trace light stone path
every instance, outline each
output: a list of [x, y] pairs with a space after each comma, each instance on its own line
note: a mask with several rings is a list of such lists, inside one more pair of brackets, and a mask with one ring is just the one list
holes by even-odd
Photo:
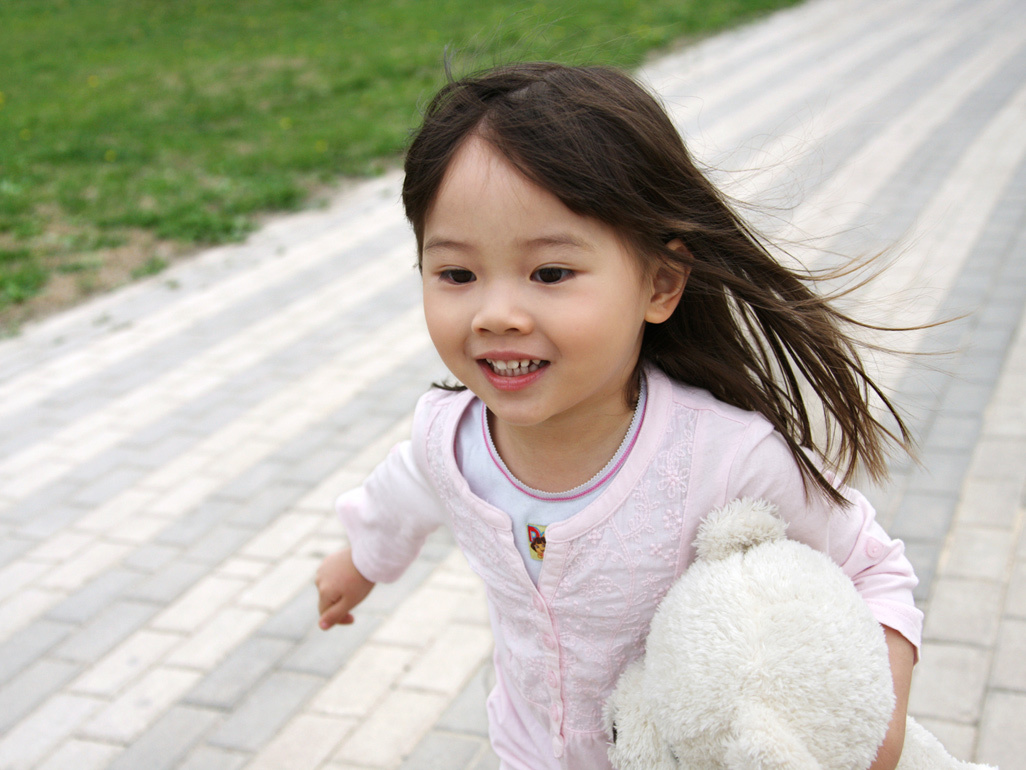
[[[329, 512], [333, 495], [356, 484], [406, 431], [415, 398], [443, 372], [422, 326], [412, 240], [396, 200], [401, 179], [393, 174], [343, 192], [326, 208], [277, 220], [242, 244], [211, 250], [154, 278], [47, 320], [0, 344], [0, 769], [267, 770], [481, 769], [498, 767], [487, 743], [483, 704], [490, 681], [490, 636], [480, 587], [445, 533], [438, 533], [402, 581], [375, 590], [352, 627], [321, 633], [315, 626], [314, 568], [346, 536]], [[830, 265], [829, 251], [863, 255], [899, 242], [886, 276], [855, 295], [851, 305], [863, 317], [899, 325], [962, 316], [927, 333], [908, 333], [897, 344], [945, 356], [879, 361], [881, 376], [909, 411], [922, 447], [922, 466], [896, 462], [892, 484], [869, 491], [891, 533], [904, 539], [922, 580], [916, 597], [927, 612], [926, 640], [913, 685], [912, 709], [956, 754], [1013, 770], [1026, 770], [1026, 322], [1026, 0], [814, 0], [651, 63], [640, 75], [661, 94], [696, 154], [732, 193], [761, 205], [758, 225], [799, 243], [797, 254], [816, 267]]]

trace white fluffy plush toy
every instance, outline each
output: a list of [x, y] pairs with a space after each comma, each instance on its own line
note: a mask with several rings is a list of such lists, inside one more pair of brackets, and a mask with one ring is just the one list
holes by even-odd
[[[767, 502], [739, 499], [708, 515], [696, 539], [697, 559], [663, 600], [652, 622], [644, 657], [625, 670], [606, 706], [611, 763], [621, 770], [867, 770], [885, 736], [894, 701], [884, 634], [846, 575], [825, 555], [785, 537], [785, 525]], [[936, 738], [909, 717], [900, 770], [967, 770], [986, 767], [952, 759]]]

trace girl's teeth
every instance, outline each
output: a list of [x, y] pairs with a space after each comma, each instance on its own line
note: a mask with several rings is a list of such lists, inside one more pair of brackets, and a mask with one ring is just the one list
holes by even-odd
[[496, 374], [512, 376], [529, 373], [539, 370], [542, 361], [537, 359], [535, 360], [514, 360], [510, 361], [492, 360], [486, 360]]

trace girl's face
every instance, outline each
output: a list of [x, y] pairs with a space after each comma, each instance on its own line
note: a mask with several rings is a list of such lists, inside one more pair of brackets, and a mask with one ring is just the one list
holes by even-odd
[[543, 426], [571, 430], [622, 417], [628, 410], [624, 395], [639, 356], [644, 323], [665, 321], [676, 305], [685, 279], [662, 269], [646, 274], [609, 225], [574, 213], [550, 193], [525, 178], [482, 139], [471, 136], [455, 155], [425, 219], [422, 258], [424, 306], [429, 333], [442, 359], [453, 374], [485, 402], [499, 424], [524, 428]]

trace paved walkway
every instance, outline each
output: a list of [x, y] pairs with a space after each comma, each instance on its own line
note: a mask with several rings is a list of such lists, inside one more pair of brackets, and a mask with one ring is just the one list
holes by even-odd
[[[177, 770], [495, 768], [483, 720], [490, 641], [481, 590], [443, 533], [401, 582], [375, 591], [352, 628], [317, 631], [312, 574], [321, 556], [345, 541], [328, 508], [334, 494], [356, 483], [406, 429], [415, 397], [442, 371], [421, 324], [412, 241], [396, 203], [399, 179], [391, 175], [344, 193], [327, 208], [276, 221], [242, 245], [216, 249], [154, 278], [41, 323], [0, 344], [0, 768]], [[902, 346], [956, 351], [939, 359], [881, 362], [882, 375], [910, 410], [922, 440], [923, 465], [898, 464], [893, 485], [871, 492], [890, 531], [905, 539], [922, 578], [918, 597], [928, 614], [925, 648], [913, 688], [912, 709], [959, 755], [1017, 770], [1026, 768], [1026, 542], [1023, 535], [1026, 432], [1026, 4], [1023, 0], [816, 0], [654, 63], [644, 73], [678, 118], [697, 155], [719, 169], [757, 169], [730, 179], [738, 194], [779, 212], [762, 223], [786, 236], [828, 235], [818, 246], [861, 254], [903, 238], [903, 249], [885, 278], [857, 295], [857, 311], [894, 324], [970, 314], [929, 334], [908, 334]]]

